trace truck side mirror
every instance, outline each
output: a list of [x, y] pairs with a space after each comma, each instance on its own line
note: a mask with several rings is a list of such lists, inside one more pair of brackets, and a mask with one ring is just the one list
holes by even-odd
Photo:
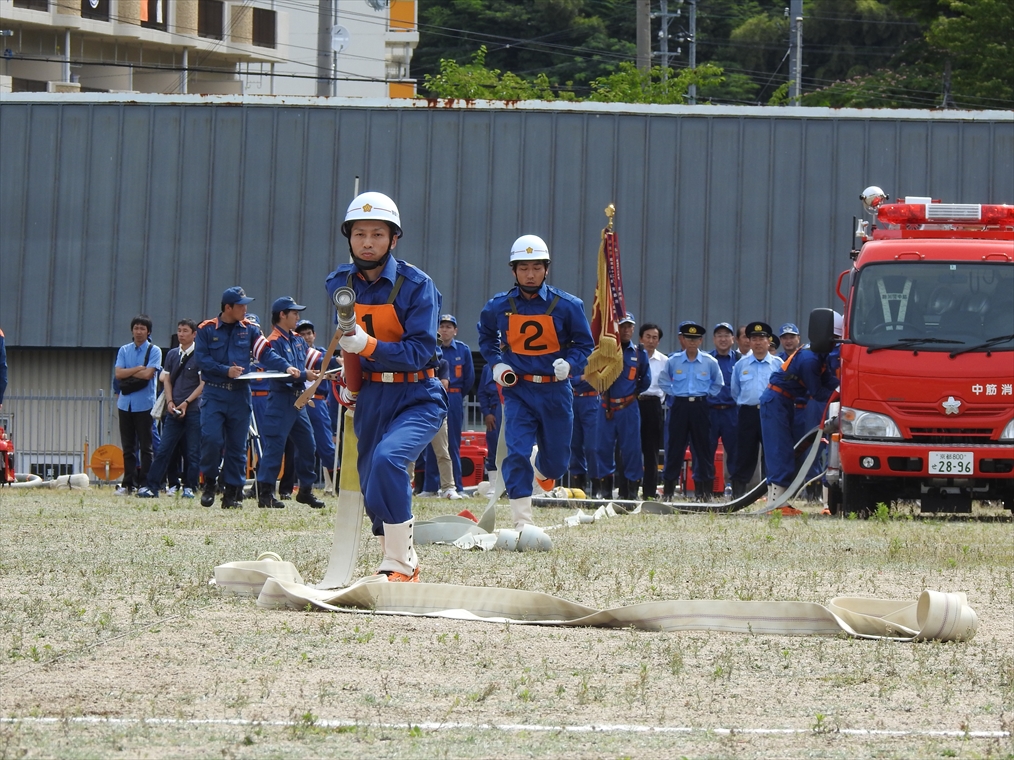
[[808, 337], [811, 350], [817, 353], [826, 354], [833, 350], [836, 340], [834, 334], [834, 310], [827, 308], [818, 308], [811, 311], [808, 327]]

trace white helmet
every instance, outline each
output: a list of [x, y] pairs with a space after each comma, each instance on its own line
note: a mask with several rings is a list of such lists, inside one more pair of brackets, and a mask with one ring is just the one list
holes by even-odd
[[550, 258], [548, 247], [544, 241], [539, 237], [535, 235], [523, 235], [514, 242], [511, 249], [510, 262], [511, 264], [522, 261], [542, 261], [549, 262]]
[[376, 220], [385, 222], [394, 227], [393, 235], [399, 238], [403, 234], [400, 222], [400, 212], [392, 199], [380, 192], [365, 192], [355, 197], [348, 207], [341, 229], [342, 234], [346, 237], [350, 236], [353, 222], [359, 220]]
[[834, 336], [839, 338], [843, 337], [844, 320], [843, 315], [835, 311], [834, 313], [833, 330]]

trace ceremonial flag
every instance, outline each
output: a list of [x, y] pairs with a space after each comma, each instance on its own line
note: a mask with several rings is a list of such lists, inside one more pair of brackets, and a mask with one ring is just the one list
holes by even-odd
[[589, 356], [584, 377], [600, 393], [604, 393], [620, 375], [623, 368], [623, 356], [618, 333], [618, 323], [626, 315], [619, 256], [618, 238], [613, 229], [612, 218], [615, 209], [610, 205], [606, 212], [610, 219], [609, 225], [603, 229], [598, 257], [598, 272], [591, 327], [597, 345]]

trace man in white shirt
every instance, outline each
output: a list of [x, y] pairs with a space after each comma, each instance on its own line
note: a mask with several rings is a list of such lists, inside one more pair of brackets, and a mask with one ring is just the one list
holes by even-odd
[[657, 498], [658, 474], [658, 453], [664, 446], [665, 395], [659, 386], [659, 377], [666, 364], [668, 357], [657, 349], [663, 334], [661, 328], [656, 324], [648, 322], [641, 326], [639, 332], [641, 344], [648, 355], [651, 378], [651, 383], [648, 390], [640, 394], [638, 401], [641, 419], [641, 442], [644, 465], [642, 488], [643, 498], [649, 500]]

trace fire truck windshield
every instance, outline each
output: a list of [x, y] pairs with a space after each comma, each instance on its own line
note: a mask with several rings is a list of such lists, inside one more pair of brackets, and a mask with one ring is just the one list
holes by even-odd
[[872, 263], [860, 269], [853, 294], [850, 337], [854, 343], [872, 348], [917, 348], [921, 351], [961, 353], [973, 351], [1012, 351], [1014, 346], [1014, 267], [1004, 263], [932, 262], [906, 262], [900, 263]]

